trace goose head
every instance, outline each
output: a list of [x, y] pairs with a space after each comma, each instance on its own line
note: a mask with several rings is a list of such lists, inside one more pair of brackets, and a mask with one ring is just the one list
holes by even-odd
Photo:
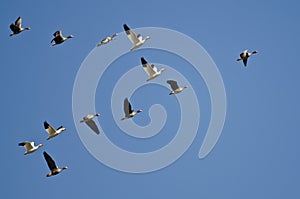
[[65, 166], [61, 169], [63, 170], [68, 169], [68, 168], [69, 167]]
[[64, 127], [63, 127], [59, 129], [62, 131], [60, 132], [68, 130]]
[[43, 144], [38, 144], [37, 146], [38, 148], [43, 146]]
[[183, 88], [186, 89], [184, 88], [188, 88], [188, 86], [184, 86]]
[[143, 111], [142, 110], [140, 109], [135, 112], [139, 113]]
[[101, 115], [97, 113], [96, 115], [95, 113], [95, 116], [99, 116]]
[[67, 35], [67, 39], [71, 38], [75, 38], [74, 37], [73, 35], [69, 35], [68, 37]]
[[151, 38], [150, 36], [146, 36], [145, 39], [145, 41]]
[[256, 54], [257, 52], [255, 49], [252, 53], [252, 54]]

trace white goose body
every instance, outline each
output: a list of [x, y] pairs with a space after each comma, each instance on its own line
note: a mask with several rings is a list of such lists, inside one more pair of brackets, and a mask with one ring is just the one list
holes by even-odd
[[141, 34], [136, 35], [125, 23], [123, 26], [123, 27], [125, 31], [127, 36], [132, 43], [133, 45], [134, 46], [130, 49], [131, 51], [136, 49], [140, 47], [149, 39], [150, 39], [150, 36], [146, 36], [144, 39]]
[[96, 134], [100, 134], [100, 132], [96, 124], [93, 120], [93, 118], [100, 116], [100, 114], [90, 114], [86, 115], [83, 119], [83, 120], [79, 121], [82, 123], [86, 123]]
[[189, 87], [188, 86], [180, 87], [178, 85], [176, 81], [172, 80], [168, 80], [167, 82], [171, 87], [172, 91], [168, 94], [170, 95], [175, 94], [177, 94], [181, 92], [185, 89]]
[[50, 126], [46, 120], [44, 123], [44, 127], [46, 131], [49, 135], [50, 136], [46, 139], [48, 140], [55, 137], [60, 134], [62, 134], [60, 133], [66, 130], [66, 128], [65, 128], [62, 126], [61, 126], [55, 130], [51, 125]]
[[141, 62], [145, 71], [148, 74], [149, 78], [145, 81], [149, 81], [159, 76], [159, 74], [160, 76], [162, 72], [166, 70], [163, 67], [162, 69], [158, 71], [157, 67], [153, 65], [150, 65], [142, 56], [141, 61]]
[[25, 155], [35, 152], [37, 150], [42, 146], [43, 146], [42, 144], [38, 144], [36, 147], [34, 144], [34, 142], [30, 142], [27, 141], [23, 142], [22, 142], [17, 145], [22, 146], [26, 149], [26, 150], [24, 154]]
[[257, 53], [257, 51], [249, 52], [247, 51], [249, 50], [244, 50], [240, 55], [240, 57], [236, 60], [238, 61], [242, 60], [245, 67], [247, 66], [247, 62], [249, 57], [252, 56], [252, 55]]
[[138, 113], [142, 112], [142, 110], [138, 109], [140, 110], [134, 111], [131, 106], [131, 105], [128, 100], [128, 98], [125, 98], [124, 101], [124, 107], [125, 117], [124, 117], [120, 120], [125, 120], [133, 117]]

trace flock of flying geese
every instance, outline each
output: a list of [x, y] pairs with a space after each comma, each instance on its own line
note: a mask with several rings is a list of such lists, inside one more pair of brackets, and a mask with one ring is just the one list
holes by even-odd
[[[136, 49], [142, 46], [151, 36], [147, 36], [143, 38], [141, 34], [136, 35], [125, 23], [123, 26], [125, 33], [133, 45], [130, 49], [131, 51]], [[146, 61], [144, 57], [141, 57], [141, 61], [143, 68], [149, 77], [146, 81], [149, 81], [161, 75], [161, 73], [166, 70], [162, 67], [159, 71], [152, 63], [151, 65]], [[51, 172], [46, 176], [49, 177], [60, 173], [67, 168], [66, 166], [61, 168], [57, 167], [55, 162], [52, 158], [48, 153], [44, 151], [43, 154], [49, 168]], [[133, 110], [128, 98], [124, 98], [124, 110], [125, 116], [120, 120], [125, 120], [134, 117], [138, 113], [143, 112], [140, 109], [135, 111]], [[46, 120], [44, 123], [44, 130], [49, 134], [47, 140], [51, 139], [62, 133], [67, 128], [61, 126], [56, 129], [51, 126]], [[97, 134], [101, 134], [96, 124], [93, 120], [96, 117], [100, 116], [100, 114], [87, 114], [79, 123], [85, 123]], [[13, 36], [18, 34], [26, 30], [32, 30], [28, 27], [24, 28], [22, 26], [22, 18], [18, 17], [16, 21], [9, 26], [12, 32], [9, 36]], [[61, 44], [67, 40], [75, 36], [71, 35], [64, 37], [61, 30], [57, 30], [53, 35], [55, 37], [51, 40], [52, 46], [56, 45]], [[38, 150], [43, 144], [36, 145], [32, 142], [25, 141], [18, 144], [19, 146], [23, 146], [26, 150], [24, 155], [30, 154]], [[179, 87], [175, 80], [167, 80], [167, 82], [170, 86], [172, 90], [168, 95], [177, 94], [183, 91], [188, 86]], [[248, 52], [248, 50], [244, 50], [240, 55], [237, 61], [243, 61], [244, 66], [246, 67], [248, 58], [258, 51]], [[95, 46], [99, 47], [106, 44], [115, 39], [119, 35], [115, 33], [115, 34], [106, 37], [99, 43]]]

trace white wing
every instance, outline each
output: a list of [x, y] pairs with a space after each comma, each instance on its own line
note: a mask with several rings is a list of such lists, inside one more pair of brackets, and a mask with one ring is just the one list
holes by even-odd
[[150, 65], [142, 56], [141, 61], [141, 62], [143, 66], [143, 68], [147, 74], [151, 77], [152, 76], [157, 72], [157, 68], [153, 65]]
[[140, 41], [137, 37], [135, 33], [125, 24], [123, 26], [127, 36], [129, 39], [134, 45], [140, 42]]
[[23, 142], [18, 144], [20, 145], [18, 146], [24, 146], [27, 151], [31, 150], [34, 146], [34, 142]]
[[49, 135], [54, 134], [55, 134], [56, 130], [50, 125], [45, 121], [44, 123], [44, 127], [46, 131]]

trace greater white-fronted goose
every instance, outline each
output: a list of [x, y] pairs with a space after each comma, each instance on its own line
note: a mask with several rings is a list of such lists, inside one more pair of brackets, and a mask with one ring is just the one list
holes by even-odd
[[240, 55], [240, 57], [236, 60], [238, 61], [243, 60], [243, 63], [245, 67], [247, 66], [247, 62], [248, 58], [254, 54], [258, 53], [256, 52], [258, 51], [248, 52], [248, 50], [244, 50]]
[[50, 136], [46, 139], [48, 140], [58, 135], [62, 132], [66, 130], [66, 128], [62, 126], [58, 127], [56, 130], [50, 125], [49, 124], [47, 121], [44, 121], [44, 127], [46, 131], [49, 135]]
[[12, 33], [8, 36], [13, 36], [18, 34], [24, 31], [25, 30], [30, 30], [30, 28], [29, 27], [25, 28], [22, 27], [22, 19], [21, 17], [17, 17], [19, 18], [14, 22], [16, 23], [12, 23], [10, 26], [10, 28], [13, 33]]
[[144, 58], [143, 56], [141, 59], [141, 62], [143, 66], [143, 68], [148, 75], [150, 77], [145, 81], [149, 81], [157, 77], [164, 71], [166, 70], [163, 68], [158, 71], [157, 67], [152, 64], [151, 66]]
[[57, 167], [55, 162], [51, 157], [51, 156], [44, 151], [43, 154], [48, 166], [50, 170], [50, 173], [45, 176], [50, 177], [56, 175], [60, 173], [64, 170], [68, 168], [67, 166], [63, 167], [64, 168], [59, 168]]
[[125, 117], [124, 117], [120, 120], [123, 120], [128, 119], [133, 117], [138, 113], [142, 112], [142, 110], [138, 109], [140, 110], [134, 111], [131, 106], [131, 105], [128, 100], [128, 98], [125, 98], [124, 101], [124, 107]]
[[150, 39], [150, 36], [146, 36], [144, 39], [141, 34], [136, 35], [125, 23], [123, 26], [123, 27], [125, 31], [127, 36], [132, 43], [133, 45], [134, 46], [130, 49], [131, 51], [138, 48], [143, 45], [146, 41], [146, 40]]
[[175, 94], [177, 94], [181, 92], [186, 88], [188, 88], [188, 86], [180, 87], [178, 85], [176, 81], [172, 80], [168, 80], [167, 82], [171, 87], [172, 91], [168, 94], [170, 95]]
[[93, 118], [100, 116], [100, 114], [89, 114], [84, 117], [82, 118], [84, 119], [79, 122], [84, 123], [82, 122], [86, 123], [97, 135], [101, 133], [100, 132], [96, 124], [93, 120]]
[[116, 34], [111, 35], [113, 36], [108, 36], [104, 38], [101, 42], [97, 44], [97, 47], [104, 45], [108, 43], [114, 39], [114, 38], [118, 36], [118, 34], [114, 33]]
[[60, 30], [56, 31], [53, 35], [55, 37], [51, 40], [51, 44], [54, 40], [54, 44], [53, 42], [52, 46], [58, 45], [56, 44], [60, 44], [62, 43], [70, 38], [71, 38], [75, 37], [72, 35], [68, 35], [70, 36], [65, 37], [62, 35], [62, 31]]
[[34, 142], [30, 142], [27, 141], [23, 142], [22, 142], [17, 145], [22, 146], [26, 149], [26, 150], [24, 154], [25, 155], [35, 152], [37, 150], [42, 146], [43, 146], [43, 144], [39, 144], [36, 146], [35, 147]]

